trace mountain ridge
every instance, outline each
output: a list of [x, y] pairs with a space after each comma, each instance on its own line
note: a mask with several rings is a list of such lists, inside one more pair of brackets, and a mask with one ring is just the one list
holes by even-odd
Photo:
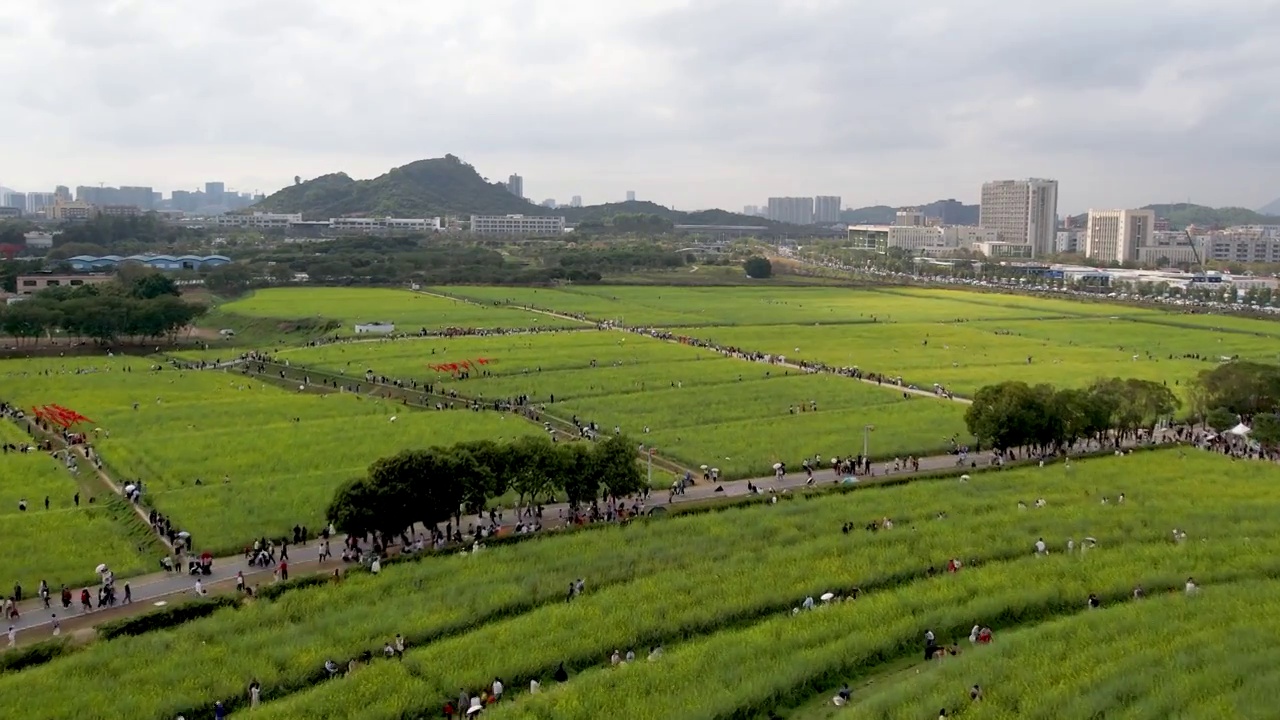
[[356, 181], [344, 172], [330, 173], [283, 188], [253, 206], [250, 211], [301, 213], [305, 219], [324, 220], [332, 217], [359, 216], [429, 217], [452, 215], [501, 215], [512, 214], [565, 216], [567, 223], [604, 222], [618, 214], [653, 214], [675, 224], [706, 224], [785, 227], [780, 223], [718, 209], [689, 212], [677, 211], [649, 201], [630, 201], [581, 207], [546, 208], [512, 194], [500, 183], [488, 182], [473, 166], [450, 154], [440, 158], [419, 160], [394, 168], [375, 178]]

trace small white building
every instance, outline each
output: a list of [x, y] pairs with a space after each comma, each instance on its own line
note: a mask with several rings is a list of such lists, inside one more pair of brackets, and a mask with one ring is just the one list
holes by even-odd
[[356, 334], [390, 334], [395, 331], [395, 327], [394, 323], [376, 322], [371, 323], [357, 324], [354, 327]]

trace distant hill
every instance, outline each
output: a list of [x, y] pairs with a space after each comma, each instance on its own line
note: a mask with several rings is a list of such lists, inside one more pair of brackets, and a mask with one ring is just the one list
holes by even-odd
[[1280, 216], [1280, 197], [1268, 204], [1258, 209], [1257, 212], [1263, 215], [1270, 216]]
[[[1257, 224], [1280, 224], [1280, 217], [1261, 214], [1249, 209], [1238, 207], [1213, 208], [1194, 204], [1182, 203], [1148, 205], [1142, 209], [1152, 209], [1157, 217], [1169, 220], [1171, 229], [1179, 230], [1191, 225], [1210, 228], [1223, 228], [1236, 225]], [[1083, 227], [1087, 220], [1087, 212], [1070, 218], [1076, 227]]]
[[[979, 205], [967, 205], [953, 199], [946, 199], [922, 205], [901, 207], [913, 207], [919, 210], [927, 217], [940, 218], [945, 225], [977, 225], [979, 218]], [[842, 222], [853, 224], [891, 224], [896, 220], [896, 212], [901, 208], [882, 205], [878, 205], [843, 211], [841, 215]]]
[[391, 170], [377, 178], [356, 181], [343, 173], [329, 174], [282, 189], [255, 205], [252, 209], [270, 212], [302, 213], [306, 219], [318, 220], [351, 215], [365, 216], [426, 217], [453, 214], [545, 214], [546, 209], [511, 194], [501, 184], [488, 182], [471, 166], [453, 155], [441, 158], [420, 160]]
[[693, 213], [678, 212], [652, 202], [636, 201], [572, 208], [549, 209], [512, 195], [499, 183], [490, 183], [470, 165], [453, 155], [440, 158], [420, 160], [391, 170], [379, 177], [367, 180], [354, 180], [344, 173], [328, 174], [281, 189], [251, 208], [256, 211], [302, 213], [305, 219], [318, 220], [346, 216], [430, 217], [450, 215], [563, 215], [570, 226], [587, 221], [606, 224], [616, 215], [656, 215], [672, 224], [701, 224], [782, 226], [762, 219], [720, 210], [710, 210]]

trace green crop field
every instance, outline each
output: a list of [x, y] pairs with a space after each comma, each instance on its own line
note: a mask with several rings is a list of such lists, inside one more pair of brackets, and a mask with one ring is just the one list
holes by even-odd
[[258, 291], [246, 297], [218, 307], [220, 312], [249, 317], [276, 319], [283, 321], [304, 320], [331, 320], [341, 322], [340, 328], [330, 334], [353, 335], [355, 323], [388, 322], [397, 325], [397, 331], [413, 333], [422, 328], [437, 330], [451, 327], [472, 328], [571, 327], [574, 323], [542, 315], [494, 307], [487, 307], [405, 290], [366, 288], [272, 288]]
[[407, 448], [448, 445], [465, 440], [510, 438], [538, 431], [532, 424], [496, 414], [461, 411], [409, 411], [394, 404], [346, 394], [330, 396], [290, 392], [233, 374], [209, 371], [149, 370], [149, 360], [137, 358], [98, 358], [50, 361], [3, 361], [0, 371], [9, 399], [22, 406], [57, 403], [91, 417], [102, 431], [93, 439], [116, 480], [141, 479], [150, 502], [194, 536], [198, 548], [233, 551], [261, 533], [277, 535], [299, 523], [318, 529], [334, 489], [345, 479], [363, 474], [371, 461]]
[[443, 292], [488, 303], [506, 302], [569, 313], [581, 313], [592, 319], [621, 321], [630, 326], [681, 327], [719, 325], [819, 325], [861, 323], [935, 323], [988, 319], [1035, 320], [1059, 317], [1105, 317], [1113, 315], [1163, 315], [1157, 311], [1122, 306], [967, 291], [887, 288], [777, 287], [681, 287], [588, 286], [557, 289], [466, 287], [440, 288]]
[[[204, 717], [219, 699], [234, 713], [246, 708], [245, 687], [252, 678], [262, 682], [264, 702], [254, 717], [383, 720], [434, 715], [464, 687], [474, 694], [500, 676], [508, 692], [486, 715], [494, 718], [595, 720], [602, 717], [677, 720], [815, 711], [845, 681], [857, 688], [852, 717], [921, 717], [921, 708], [1008, 717], [1018, 708], [1042, 708], [1034, 717], [1090, 717], [1070, 709], [1125, 706], [1129, 717], [1167, 718], [1169, 697], [1207, 712], [1264, 687], [1246, 671], [1273, 661], [1269, 642], [1250, 642], [1210, 655], [1176, 652], [1178, 635], [1210, 636], [1203, 624], [1226, 633], [1207, 642], [1227, 642], [1256, 598], [1252, 629], [1263, 639], [1280, 629], [1267, 611], [1280, 566], [1278, 467], [1173, 449], [976, 475], [968, 482], [933, 480], [810, 498], [613, 526], [387, 566], [379, 576], [353, 575], [339, 584], [301, 589], [169, 629], [97, 643], [68, 656], [0, 678], [0, 703], [34, 720], [71, 717], [86, 705], [104, 716], [139, 718]], [[1053, 663], [1081, 638], [1101, 663], [1107, 647], [1127, 657], [1106, 659], [1115, 667], [1137, 666], [1140, 651], [1172, 650], [1151, 659], [1179, 678], [1177, 695], [1151, 673], [1111, 693], [1091, 683], [1087, 663]], [[926, 629], [944, 643], [964, 639], [975, 622], [993, 628], [997, 642], [932, 666], [920, 659]], [[345, 678], [322, 682], [324, 660], [345, 661], [367, 649], [375, 659]], [[860, 599], [801, 611], [803, 597], [860, 587]], [[403, 661], [380, 659], [382, 645], [399, 632], [409, 641]], [[987, 688], [991, 707], [967, 708], [967, 688], [977, 681]], [[1232, 717], [1269, 717], [1270, 706], [1240, 701]], [[1231, 660], [1196, 683], [1197, 658]], [[879, 698], [864, 682], [881, 677], [902, 702]], [[586, 580], [585, 595], [565, 603], [565, 585], [578, 576]], [[1096, 537], [1096, 548], [1066, 552], [1067, 538]], [[637, 661], [611, 668], [609, 655], [634, 649]], [[1188, 575], [1202, 585], [1197, 598], [1178, 597]], [[963, 571], [930, 573], [954, 556], [966, 560]], [[871, 534], [862, 525], [886, 516], [895, 528]], [[1016, 503], [1043, 497], [1046, 507], [1020, 511]], [[1146, 601], [1126, 602], [1137, 584], [1147, 589]], [[570, 680], [555, 684], [550, 677], [562, 662]], [[1038, 558], [1031, 547], [1042, 536], [1051, 552]], [[1169, 540], [1175, 526], [1191, 535], [1185, 544]], [[1091, 592], [1101, 598], [1102, 610], [1085, 610]], [[652, 644], [666, 648], [661, 658], [645, 659]], [[540, 694], [526, 693], [530, 678], [544, 683]], [[176, 663], [147, 662], [156, 657], [182, 658]]]
[[708, 341], [784, 355], [790, 360], [815, 360], [838, 366], [853, 366], [903, 379], [924, 388], [938, 382], [958, 393], [971, 394], [984, 385], [1007, 380], [1082, 386], [1102, 377], [1119, 377], [1166, 381], [1181, 388], [1202, 370], [1214, 367], [1225, 356], [1275, 362], [1280, 359], [1280, 339], [1240, 333], [1170, 327], [1139, 316], [1129, 318], [978, 321], [959, 323], [895, 323], [817, 327], [789, 326], [715, 327], [686, 329], [682, 332]]
[[[55, 593], [62, 584], [73, 586], [94, 580], [96, 565], [106, 563], [122, 576], [150, 568], [154, 558], [146, 558], [143, 551], [150, 546], [147, 536], [132, 531], [125, 521], [128, 511], [121, 501], [110, 503], [110, 498], [98, 498], [91, 504], [92, 491], [78, 483], [60, 461], [43, 452], [35, 451], [24, 453], [11, 450], [0, 455], [0, 585], [7, 595], [16, 581], [27, 595], [34, 595], [41, 579], [46, 580]], [[0, 420], [0, 444], [20, 446], [31, 442], [30, 436], [10, 420]], [[22, 499], [28, 503], [25, 511], [18, 509]], [[73, 500], [77, 492], [81, 494], [78, 508]], [[87, 464], [82, 462], [80, 472], [88, 473]], [[46, 496], [50, 507], [44, 509]]]
[[[429, 382], [469, 397], [496, 399], [527, 395], [558, 417], [598, 423], [608, 433], [616, 427], [690, 467], [706, 465], [719, 467], [726, 478], [765, 476], [777, 460], [797, 466], [804, 457], [856, 454], [863, 449], [863, 426], [875, 425], [871, 454], [878, 458], [948, 452], [953, 439], [968, 443], [961, 404], [920, 397], [852, 380], [728, 358], [712, 351], [615, 331], [580, 332], [471, 338], [413, 339], [382, 343], [354, 343], [288, 350], [277, 355], [299, 365], [331, 370], [361, 378], [369, 370], [391, 377]], [[449, 372], [434, 372], [427, 365], [479, 359], [490, 361], [482, 369], [489, 374], [456, 381]]]

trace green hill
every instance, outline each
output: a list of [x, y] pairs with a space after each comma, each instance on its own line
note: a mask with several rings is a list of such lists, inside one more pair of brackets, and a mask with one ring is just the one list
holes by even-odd
[[391, 170], [377, 178], [356, 181], [343, 173], [330, 174], [282, 189], [268, 197], [252, 209], [261, 211], [302, 213], [306, 219], [324, 219], [349, 215], [362, 216], [425, 217], [454, 214], [546, 214], [547, 210], [509, 193], [501, 184], [488, 182], [470, 165], [451, 154], [441, 158], [420, 160]]
[[354, 180], [344, 173], [328, 174], [281, 189], [253, 207], [253, 211], [302, 213], [305, 219], [318, 220], [346, 216], [432, 217], [436, 216], [482, 214], [564, 215], [570, 225], [587, 222], [609, 225], [615, 216], [656, 215], [668, 224], [701, 224], [781, 226], [762, 219], [720, 210], [709, 210], [686, 214], [651, 202], [635, 201], [574, 208], [549, 209], [512, 195], [499, 183], [489, 182], [470, 165], [452, 154], [441, 158], [420, 160], [391, 170], [375, 179]]
[[[1186, 203], [1152, 204], [1141, 208], [1153, 210], [1157, 217], [1169, 220], [1172, 229], [1181, 230], [1190, 225], [1194, 225], [1204, 228], [1219, 229], [1237, 225], [1260, 224], [1280, 224], [1280, 217], [1265, 215], [1242, 207], [1228, 207], [1218, 208]], [[1088, 217], [1087, 213], [1070, 217], [1075, 227], [1084, 227]]]

